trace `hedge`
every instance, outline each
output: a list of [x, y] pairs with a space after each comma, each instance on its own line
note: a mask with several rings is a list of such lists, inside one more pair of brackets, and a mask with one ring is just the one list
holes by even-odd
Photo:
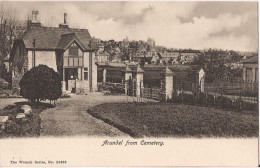
[[233, 100], [223, 96], [220, 96], [216, 97], [210, 94], [202, 93], [196, 94], [196, 95], [184, 93], [180, 93], [179, 95], [176, 94], [175, 93], [170, 101], [170, 102], [177, 103], [193, 105], [208, 106], [220, 108], [225, 109], [247, 110], [256, 111], [258, 110], [258, 103], [253, 103], [244, 101], [241, 99], [239, 99]]

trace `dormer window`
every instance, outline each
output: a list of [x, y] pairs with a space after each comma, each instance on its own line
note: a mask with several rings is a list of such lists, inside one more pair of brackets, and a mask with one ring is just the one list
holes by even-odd
[[69, 56], [78, 56], [79, 54], [78, 47], [76, 46], [71, 46], [69, 49]]

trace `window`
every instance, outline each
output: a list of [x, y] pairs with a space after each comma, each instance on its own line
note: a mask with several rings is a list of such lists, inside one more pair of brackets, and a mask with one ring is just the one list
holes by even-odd
[[88, 68], [84, 68], [84, 80], [88, 80]]
[[78, 47], [76, 46], [71, 46], [69, 49], [69, 55], [72, 56], [78, 56], [79, 52], [78, 54]]
[[252, 68], [246, 68], [246, 80], [252, 80]]

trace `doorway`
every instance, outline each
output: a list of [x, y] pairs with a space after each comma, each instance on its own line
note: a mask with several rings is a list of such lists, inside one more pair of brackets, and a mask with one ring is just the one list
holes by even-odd
[[67, 91], [71, 91], [73, 92], [76, 88], [75, 83], [76, 85], [76, 79], [78, 79], [78, 68], [67, 68], [65, 69], [65, 73], [66, 89]]

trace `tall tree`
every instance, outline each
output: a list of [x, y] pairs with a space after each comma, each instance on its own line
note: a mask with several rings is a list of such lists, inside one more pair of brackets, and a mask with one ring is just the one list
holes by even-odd
[[7, 57], [11, 50], [12, 45], [14, 40], [15, 34], [15, 30], [17, 23], [14, 10], [6, 7], [3, 2], [1, 3], [0, 4], [0, 77], [1, 79], [4, 75], [5, 70], [4, 61], [6, 57]]

